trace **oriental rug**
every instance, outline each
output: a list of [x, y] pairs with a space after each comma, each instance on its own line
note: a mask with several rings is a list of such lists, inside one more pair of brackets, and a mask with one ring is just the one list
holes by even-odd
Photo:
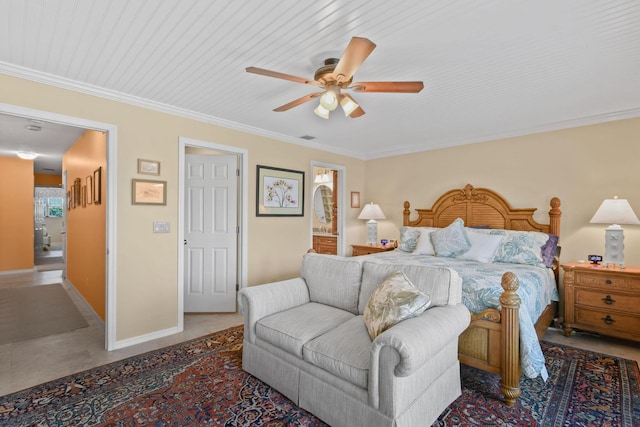
[[[241, 369], [242, 345], [242, 327], [238, 326], [194, 340], [158, 350], [69, 376], [0, 398], [0, 426], [67, 426], [72, 425], [121, 426], [325, 426], [322, 422], [309, 413], [299, 408], [279, 393]], [[514, 408], [507, 407], [501, 400], [497, 376], [464, 366], [462, 370], [463, 394], [442, 413], [435, 426], [640, 426], [640, 397], [638, 364], [632, 361], [554, 344], [542, 342], [550, 376], [549, 381], [522, 379], [522, 395]]]

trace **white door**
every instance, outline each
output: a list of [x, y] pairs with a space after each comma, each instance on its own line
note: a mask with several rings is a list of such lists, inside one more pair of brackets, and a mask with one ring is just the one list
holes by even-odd
[[237, 191], [238, 187], [237, 160], [236, 155], [205, 155], [185, 154], [185, 190], [184, 293], [184, 312], [236, 312], [237, 259]]

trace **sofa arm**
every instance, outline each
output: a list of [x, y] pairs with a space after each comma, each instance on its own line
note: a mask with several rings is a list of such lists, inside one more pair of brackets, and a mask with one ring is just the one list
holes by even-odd
[[244, 338], [253, 343], [255, 342], [255, 326], [257, 321], [269, 315], [289, 309], [309, 302], [309, 292], [305, 281], [301, 278], [293, 279], [245, 288], [239, 291], [239, 304], [244, 320]]
[[[387, 382], [383, 377], [387, 376], [396, 377], [407, 377], [429, 362], [431, 358], [453, 340], [457, 342], [459, 335], [470, 325], [470, 312], [462, 303], [452, 306], [432, 307], [420, 316], [403, 321], [382, 333], [374, 340], [371, 351], [371, 359], [369, 388], [371, 403], [374, 407], [378, 408], [380, 404], [380, 387], [387, 387], [380, 382]], [[380, 373], [383, 368], [388, 373]]]

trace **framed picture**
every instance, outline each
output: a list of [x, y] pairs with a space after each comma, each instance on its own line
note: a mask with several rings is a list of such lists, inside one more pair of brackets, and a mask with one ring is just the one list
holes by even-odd
[[138, 170], [137, 170], [139, 174], [153, 175], [160, 176], [160, 161], [155, 161], [142, 159], [138, 159]]
[[76, 178], [74, 181], [74, 187], [73, 187], [75, 191], [74, 198], [74, 206], [81, 206], [82, 201], [81, 196], [82, 189], [81, 182], [80, 178]]
[[304, 216], [304, 172], [258, 165], [257, 164], [256, 212], [256, 216]]
[[97, 204], [101, 204], [101, 174], [102, 168], [100, 167], [94, 171], [93, 176], [93, 203], [97, 205]]
[[71, 191], [67, 191], [67, 210], [71, 210], [72, 204], [72, 191], [70, 190]]
[[360, 193], [358, 192], [351, 192], [351, 208], [360, 208]]
[[86, 195], [87, 197], [87, 190], [86, 185], [83, 185], [81, 188], [81, 206], [84, 208], [86, 208], [87, 202]]
[[89, 174], [89, 176], [87, 176], [85, 180], [86, 196], [86, 204], [92, 204], [93, 200], [93, 191], [92, 178]]
[[72, 209], [76, 207], [76, 203], [75, 196], [76, 192], [75, 191], [75, 184], [72, 184], [70, 190], [70, 196], [69, 205], [70, 209]]
[[167, 181], [162, 181], [148, 180], [132, 179], [132, 204], [155, 205], [166, 205], [166, 201]]

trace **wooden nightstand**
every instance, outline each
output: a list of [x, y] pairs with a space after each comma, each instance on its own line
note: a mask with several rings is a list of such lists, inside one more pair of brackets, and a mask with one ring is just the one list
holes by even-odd
[[631, 340], [640, 341], [640, 267], [632, 266], [627, 266], [623, 269], [611, 266], [607, 267], [601, 266], [595, 267], [588, 263], [571, 262], [562, 265], [564, 272], [564, 321], [563, 328], [566, 336], [569, 336], [574, 328]]
[[352, 245], [352, 256], [356, 256], [365, 255], [382, 252], [394, 250], [395, 247], [389, 245], [385, 246], [379, 244], [373, 245], [369, 245], [365, 244], [363, 245]]

